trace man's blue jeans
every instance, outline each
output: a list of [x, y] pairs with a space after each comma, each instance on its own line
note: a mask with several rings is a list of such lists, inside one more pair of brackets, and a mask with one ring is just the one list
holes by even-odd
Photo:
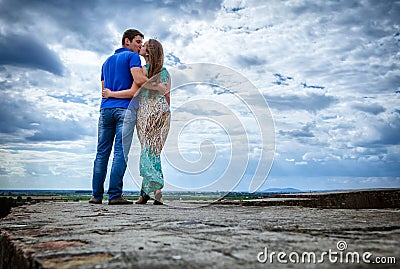
[[133, 110], [121, 108], [112, 108], [108, 109], [101, 109], [98, 126], [98, 141], [96, 158], [94, 162], [92, 185], [93, 191], [93, 196], [97, 199], [103, 199], [104, 189], [104, 183], [107, 173], [108, 160], [114, 143], [114, 154], [110, 176], [110, 182], [108, 192], [108, 199], [111, 200], [115, 199], [122, 195], [123, 179], [127, 164], [128, 155], [132, 140], [136, 119], [136, 110]]

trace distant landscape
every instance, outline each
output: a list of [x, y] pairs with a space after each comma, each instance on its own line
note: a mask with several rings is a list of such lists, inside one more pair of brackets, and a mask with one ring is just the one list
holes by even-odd
[[[307, 192], [298, 189], [290, 188], [271, 188], [252, 193], [244, 192], [201, 192], [189, 191], [185, 192], [177, 191], [164, 191], [163, 194], [165, 200], [170, 201], [180, 200], [181, 201], [209, 201], [223, 198], [226, 200], [241, 200], [262, 198], [270, 194], [301, 193]], [[16, 201], [21, 202], [31, 202], [54, 201], [72, 202], [85, 201], [89, 200], [91, 197], [91, 190], [0, 190], [0, 197], [5, 198], [11, 198]], [[138, 199], [140, 192], [138, 191], [124, 191], [124, 197], [128, 199]], [[105, 195], [105, 200], [107, 199], [107, 195]]]
[[[194, 192], [164, 191], [163, 196], [166, 201], [214, 201], [222, 198], [229, 200], [240, 200], [262, 198], [270, 194], [283, 193], [302, 193], [303, 191], [291, 188], [273, 188], [253, 193], [243, 192], [231, 192], [227, 193], [223, 192]], [[19, 203], [31, 202], [56, 201], [71, 202], [88, 201], [91, 197], [91, 190], [0, 190], [0, 197], [3, 198], [12, 199]], [[134, 200], [139, 198], [140, 191], [125, 191], [124, 196], [125, 198]], [[105, 195], [105, 200], [107, 199], [107, 195]]]
[[[163, 196], [166, 201], [214, 201], [218, 199], [231, 200], [244, 200], [262, 198], [277, 194], [313, 193], [315, 192], [322, 193], [327, 192], [342, 191], [344, 190], [318, 190], [306, 191], [293, 188], [270, 188], [252, 193], [244, 192], [224, 192], [220, 191], [212, 192], [202, 192], [188, 191], [184, 192], [180, 191], [164, 191]], [[31, 202], [31, 203], [47, 201], [56, 201], [71, 202], [88, 201], [91, 197], [91, 190], [0, 190], [0, 198], [12, 199], [19, 203]], [[125, 191], [124, 196], [125, 198], [134, 200], [139, 197], [139, 191]], [[105, 200], [107, 200], [107, 195], [105, 195]]]
[[[0, 218], [9, 214], [12, 207], [19, 206], [28, 203], [35, 203], [52, 201], [57, 202], [73, 202], [88, 201], [91, 197], [91, 190], [0, 190]], [[223, 199], [226, 200], [239, 200], [239, 201], [264, 198], [277, 193], [301, 193], [301, 190], [290, 188], [273, 188], [254, 193], [240, 192], [231, 192], [227, 193], [223, 192], [184, 192], [164, 191], [163, 196], [164, 200], [168, 202], [174, 201], [211, 202]], [[124, 197], [133, 200], [137, 200], [140, 193], [139, 191], [124, 191]], [[108, 198], [105, 195], [105, 200]]]
[[[238, 202], [257, 199], [263, 199], [288, 194], [295, 195], [299, 194], [301, 195], [337, 192], [356, 191], [358, 190], [321, 190], [305, 191], [293, 188], [270, 188], [252, 193], [244, 192], [191, 192], [163, 191], [163, 197], [166, 202], [171, 202], [175, 201], [209, 203], [217, 201], [240, 201]], [[0, 190], [0, 218], [7, 216], [9, 214], [12, 207], [28, 204], [53, 201], [51, 202], [75, 202], [88, 201], [91, 197], [91, 190]], [[124, 191], [124, 197], [131, 200], [137, 200], [139, 196], [139, 191]], [[383, 189], [367, 189], [371, 191]], [[105, 195], [104, 200], [107, 200], [107, 195]]]

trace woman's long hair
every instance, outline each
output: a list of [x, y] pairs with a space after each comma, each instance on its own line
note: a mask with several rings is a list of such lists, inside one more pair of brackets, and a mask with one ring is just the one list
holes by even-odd
[[156, 79], [158, 81], [160, 81], [160, 74], [162, 70], [164, 59], [164, 55], [163, 48], [160, 42], [154, 39], [149, 39], [148, 41], [146, 54], [147, 53], [149, 58], [148, 61], [149, 66], [148, 71], [148, 78], [152, 78], [153, 76], [158, 75]]

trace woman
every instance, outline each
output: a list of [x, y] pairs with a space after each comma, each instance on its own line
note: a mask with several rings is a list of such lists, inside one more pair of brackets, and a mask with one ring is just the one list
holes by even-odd
[[143, 178], [141, 192], [137, 204], [146, 204], [150, 198], [149, 194], [154, 191], [154, 204], [159, 205], [163, 204], [161, 188], [162, 189], [164, 185], [164, 180], [161, 165], [161, 160], [160, 155], [168, 134], [170, 125], [170, 93], [171, 81], [167, 69], [163, 67], [164, 57], [163, 48], [160, 42], [154, 39], [151, 39], [145, 43], [140, 52], [146, 61], [145, 69], [149, 80], [139, 91], [139, 87], [133, 83], [132, 88], [122, 91], [115, 92], [107, 89], [103, 89], [103, 97], [124, 98], [129, 92], [134, 95], [139, 94], [139, 106], [136, 123], [139, 140], [141, 144], [140, 165], [140, 174]]

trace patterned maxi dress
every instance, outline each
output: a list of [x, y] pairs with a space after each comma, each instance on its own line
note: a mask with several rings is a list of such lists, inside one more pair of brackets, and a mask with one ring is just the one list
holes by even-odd
[[[141, 145], [140, 164], [140, 174], [143, 178], [142, 184], [141, 195], [143, 196], [162, 188], [164, 185], [164, 180], [161, 165], [160, 155], [168, 134], [170, 126], [170, 109], [168, 104], [166, 98], [157, 91], [143, 88], [140, 92], [139, 97], [139, 108], [137, 112], [137, 127], [138, 137]], [[168, 82], [169, 73], [163, 66], [160, 78], [161, 82]], [[148, 65], [146, 65], [146, 69], [148, 69]]]

